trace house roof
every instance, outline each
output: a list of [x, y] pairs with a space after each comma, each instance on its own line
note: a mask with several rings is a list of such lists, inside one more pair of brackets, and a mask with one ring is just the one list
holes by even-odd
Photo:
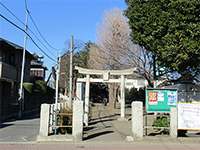
[[31, 68], [45, 68], [43, 69], [47, 70], [49, 69], [45, 66], [44, 66], [42, 61], [40, 61], [34, 60], [36, 61], [31, 61]]
[[[15, 49], [18, 50], [23, 50], [23, 47], [20, 46], [16, 44], [2, 38], [0, 38], [0, 42], [3, 42], [9, 45]], [[33, 59], [35, 59], [33, 55], [26, 50], [26, 53]]]
[[2, 41], [8, 44], [14, 48], [17, 49], [22, 49], [24, 48], [20, 46], [11, 42], [6, 40], [2, 38], [0, 38], [0, 41]]

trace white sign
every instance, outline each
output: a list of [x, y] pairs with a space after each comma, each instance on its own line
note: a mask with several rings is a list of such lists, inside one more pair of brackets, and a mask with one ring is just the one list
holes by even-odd
[[181, 103], [179, 104], [178, 105], [178, 129], [196, 130], [200, 130], [200, 104], [188, 103]]
[[169, 105], [177, 105], [177, 92], [168, 92], [167, 95], [168, 93], [167, 98], [168, 102], [166, 103]]
[[158, 91], [158, 101], [164, 101], [164, 92]]

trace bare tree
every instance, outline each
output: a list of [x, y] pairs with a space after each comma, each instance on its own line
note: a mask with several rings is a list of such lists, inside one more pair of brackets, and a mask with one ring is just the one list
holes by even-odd
[[[68, 39], [70, 40], [66, 40], [65, 44], [65, 48], [63, 49], [63, 53], [61, 57], [61, 72], [62, 74], [60, 76], [59, 87], [65, 89], [65, 93], [66, 95], [68, 90], [69, 92], [69, 78], [70, 62], [70, 41], [72, 40]], [[80, 40], [76, 40], [76, 38], [73, 43], [73, 53], [76, 53], [80, 51], [84, 48], [84, 42]], [[78, 72], [74, 72], [73, 75], [73, 89], [72, 89], [74, 92], [75, 86], [76, 73]]]
[[[89, 63], [91, 68], [100, 69], [104, 69], [117, 70], [125, 68], [124, 63], [124, 53], [121, 53], [121, 47], [117, 46], [119, 45], [125, 45], [129, 43], [130, 41], [129, 36], [130, 30], [128, 26], [126, 18], [123, 16], [123, 12], [122, 10], [117, 8], [114, 8], [109, 11], [105, 11], [101, 23], [97, 25], [97, 31], [96, 35], [97, 45], [94, 46], [90, 56], [91, 59]], [[99, 66], [99, 61], [104, 64], [101, 66]], [[96, 61], [96, 56], [98, 59], [98, 61]]]
[[[125, 63], [126, 55], [123, 51], [122, 53], [121, 46], [118, 45], [124, 45], [124, 46], [130, 43], [129, 35], [130, 31], [130, 30], [127, 23], [126, 24], [127, 20], [123, 15], [123, 11], [122, 10], [117, 8], [114, 8], [109, 11], [105, 11], [101, 23], [97, 25], [97, 31], [96, 38], [97, 44], [92, 47], [92, 50], [90, 54], [89, 66], [94, 69], [113, 70], [119, 70], [127, 68], [126, 67]], [[109, 93], [109, 105], [110, 109], [115, 107], [116, 94], [116, 90], [119, 86], [115, 84], [110, 84]]]
[[[152, 77], [151, 55], [144, 49], [132, 43], [130, 35], [131, 31], [129, 26], [127, 22], [127, 18], [123, 15], [123, 11], [118, 8], [114, 8], [109, 11], [105, 11], [101, 23], [97, 25], [97, 29], [96, 38], [97, 44], [92, 46], [92, 50], [90, 53], [90, 57], [89, 64], [90, 68], [96, 69], [111, 70], [118, 70], [127, 69], [135, 67], [138, 69], [134, 74], [134, 78], [145, 78], [151, 85]], [[114, 103], [115, 99], [115, 92], [117, 88], [115, 86], [111, 86], [109, 93], [109, 100], [111, 100], [112, 108]], [[110, 96], [112, 92], [112, 98]]]

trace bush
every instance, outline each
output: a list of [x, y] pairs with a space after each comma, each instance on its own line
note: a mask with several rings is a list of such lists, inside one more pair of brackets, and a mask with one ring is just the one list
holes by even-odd
[[[58, 115], [57, 120], [59, 126], [63, 126], [72, 125], [72, 117], [74, 116], [70, 115]], [[72, 127], [60, 127], [58, 130], [58, 134], [68, 134], [70, 133], [71, 135], [72, 131]], [[68, 108], [63, 108], [61, 109], [60, 109], [59, 113], [61, 113], [72, 114], [72, 110]]]
[[37, 80], [35, 83], [35, 86], [36, 90], [40, 91], [43, 95], [45, 95], [47, 91], [47, 87], [45, 81], [41, 80]]
[[25, 91], [25, 92], [27, 95], [31, 95], [33, 90], [33, 83], [25, 82], [23, 83], [23, 87]]
[[[163, 116], [159, 117], [154, 121], [153, 126], [154, 127], [169, 127], [169, 122], [167, 117], [161, 117]], [[169, 134], [169, 129], [164, 129], [163, 132], [165, 134]], [[156, 128], [156, 130], [162, 130], [160, 128]]]

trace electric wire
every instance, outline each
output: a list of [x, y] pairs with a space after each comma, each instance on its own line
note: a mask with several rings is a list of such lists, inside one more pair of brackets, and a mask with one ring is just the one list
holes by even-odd
[[[30, 13], [28, 13], [32, 21], [36, 28], [38, 32], [46, 43], [53, 49], [55, 50], [55, 49], [51, 47], [41, 34], [39, 31], [39, 30], [35, 24], [31, 16], [30, 15]], [[31, 31], [31, 32], [42, 44], [54, 57], [56, 57], [43, 43], [37, 38], [35, 34]]]
[[38, 46], [38, 50], [39, 49], [50, 59], [55, 62], [57, 61], [52, 58], [42, 50], [39, 46], [34, 40], [28, 33], [26, 33], [26, 31], [11, 21], [1, 14], [0, 15], [1, 17], [13, 25], [17, 28], [24, 32], [24, 33], [28, 34], [27, 35], [30, 39], [35, 45], [37, 48]]
[[[44, 45], [40, 39], [36, 36], [32, 30], [28, 27], [28, 29], [34, 36], [47, 50], [56, 58], [58, 58]], [[25, 24], [15, 15], [13, 14], [15, 13], [13, 13], [4, 5], [0, 2], [1, 5], [9, 12], [21, 23], [25, 26]], [[27, 11], [27, 4], [25, 0], [25, 5]], [[41, 37], [45, 40], [43, 41], [46, 41], [46, 44], [47, 42], [44, 38], [43, 36]], [[31, 14], [29, 12], [28, 10], [28, 14]], [[32, 18], [31, 19], [33, 22]], [[39, 30], [38, 28], [37, 30]], [[40, 34], [41, 36], [41, 33]]]
[[39, 30], [31, 15], [29, 12], [29, 15], [35, 27], [40, 35], [46, 43], [46, 44], [50, 45], [49, 46], [50, 47], [55, 50], [58, 51], [56, 50], [60, 50], [55, 48], [49, 44]]
[[[57, 51], [58, 50], [60, 49], [57, 49], [50, 45], [41, 33], [37, 26], [30, 13], [27, 14], [30, 16], [30, 17], [35, 27], [42, 38], [46, 43], [48, 46]], [[25, 0], [25, 6], [27, 10], [27, 1]]]
[[1, 5], [9, 12], [21, 23], [25, 26], [24, 22], [22, 21], [13, 13], [4, 5], [3, 6], [2, 2], [0, 2]]
[[25, 0], [25, 7], [27, 11], [27, 1]]

